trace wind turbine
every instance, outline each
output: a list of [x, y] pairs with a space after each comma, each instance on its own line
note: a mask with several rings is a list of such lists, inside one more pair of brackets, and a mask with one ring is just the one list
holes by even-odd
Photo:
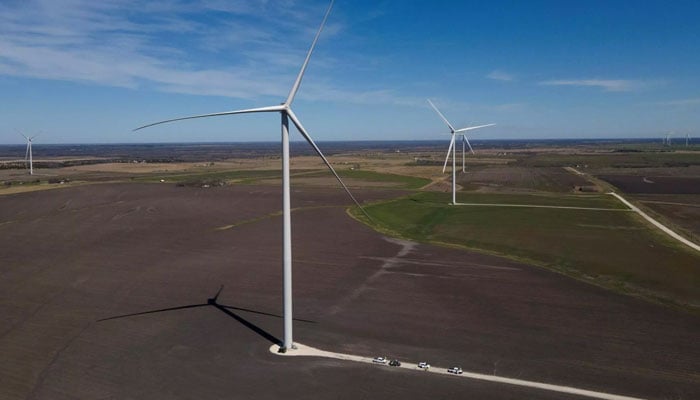
[[670, 132], [666, 134], [666, 144], [667, 146], [671, 146], [671, 135], [675, 134], [673, 133], [675, 132]]
[[27, 145], [25, 155], [25, 161], [28, 161], [29, 165], [30, 173], [30, 175], [33, 175], [33, 164], [32, 143], [33, 139], [37, 137], [39, 135], [37, 134], [33, 136], [29, 137], [20, 132], [20, 133], [27, 141]]
[[[459, 129], [455, 129], [446, 118], [431, 101], [429, 98], [427, 101], [446, 124], [450, 130], [451, 135], [451, 139], [443, 169], [444, 174], [450, 154], [455, 146], [455, 135], [458, 133], [462, 133], [463, 139], [463, 169], [464, 167], [464, 143], [465, 141], [468, 145], [473, 154], [473, 150], [467, 138], [463, 133], [464, 132], [494, 125], [496, 124], [490, 124], [468, 127]], [[452, 205], [456, 205], [456, 161], [455, 157], [456, 149], [452, 154]]]
[[689, 133], [686, 133], [686, 137], [685, 144], [687, 148], [689, 146], [689, 142], [690, 136], [689, 138]]
[[171, 119], [150, 124], [134, 129], [134, 131], [160, 124], [189, 119], [239, 114], [279, 112], [281, 117], [282, 166], [283, 178], [282, 182], [283, 192], [283, 280], [284, 302], [284, 339], [279, 351], [284, 352], [294, 348], [292, 333], [292, 256], [291, 233], [290, 188], [289, 141], [289, 119], [293, 124], [320, 157], [352, 200], [363, 212], [369, 218], [369, 216], [352, 194], [305, 129], [291, 108], [292, 103], [298, 90], [313, 51], [333, 6], [334, 0], [331, 0], [330, 4], [293, 85], [285, 101], [279, 105], [198, 115]]

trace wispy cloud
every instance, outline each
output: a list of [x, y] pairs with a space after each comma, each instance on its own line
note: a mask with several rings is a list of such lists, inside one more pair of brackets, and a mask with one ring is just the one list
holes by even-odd
[[649, 84], [646, 82], [635, 80], [628, 80], [620, 79], [616, 80], [608, 79], [578, 79], [574, 80], [549, 80], [540, 82], [541, 85], [556, 86], [594, 87], [602, 89], [608, 92], [627, 92], [639, 90], [646, 88]]
[[504, 81], [514, 81], [515, 77], [511, 74], [500, 70], [494, 70], [489, 73], [486, 77], [493, 80]]
[[527, 107], [527, 103], [504, 103], [502, 104], [498, 104], [485, 106], [486, 109], [501, 112], [505, 112], [522, 111]]
[[[291, 0], [189, 0], [165, 0], [155, 3], [132, 0], [31, 0], [14, 2], [0, 2], [0, 75], [78, 82], [114, 87], [143, 88], [165, 92], [253, 99], [264, 96], [284, 96], [298, 70], [325, 8], [312, 4]], [[305, 97], [318, 98], [325, 96], [335, 99], [374, 103], [381, 101], [398, 103], [415, 101], [382, 89], [365, 93], [322, 84], [323, 73], [334, 61], [330, 55], [315, 56], [314, 67], [321, 70], [314, 85], [305, 85]], [[324, 33], [324, 39], [342, 32], [342, 24], [330, 22]]]
[[418, 108], [422, 108], [427, 104], [425, 98], [416, 96], [404, 95], [393, 89], [371, 89], [362, 91], [351, 89], [334, 87], [326, 84], [320, 84], [310, 83], [304, 90], [304, 99], [317, 101], [322, 100], [367, 105], [389, 105], [404, 106]]
[[679, 99], [675, 100], [661, 101], [654, 104], [665, 106], [700, 106], [700, 98], [687, 98], [685, 99]]

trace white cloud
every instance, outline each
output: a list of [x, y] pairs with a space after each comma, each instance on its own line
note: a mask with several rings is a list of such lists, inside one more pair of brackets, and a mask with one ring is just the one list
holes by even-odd
[[515, 79], [513, 75], [499, 70], [494, 70], [489, 73], [486, 77], [490, 79], [502, 81], [514, 81]]
[[[325, 11], [325, 4], [288, 0], [164, 0], [157, 2], [142, 2], [135, 0], [27, 0], [15, 2], [0, 2], [0, 76], [66, 81], [97, 85], [196, 95], [210, 95], [258, 101], [260, 97], [285, 98]], [[338, 65], [349, 58], [360, 68], [366, 68], [373, 60], [362, 54], [343, 54], [337, 58], [322, 41], [344, 33], [342, 22], [331, 18], [323, 33], [320, 45], [312, 61], [313, 77], [307, 77], [301, 89], [302, 100], [363, 104], [384, 104], [422, 108], [426, 106], [423, 96], [405, 95], [404, 91], [377, 87], [361, 90], [351, 83], [328, 79]]]
[[[291, 0], [276, 0], [272, 5], [266, 0], [191, 0], [166, 0], [155, 3], [144, 3], [134, 0], [31, 0], [0, 4], [0, 75], [78, 82], [117, 87], [146, 88], [168, 92], [252, 99], [263, 96], [285, 96], [303, 59], [324, 9]], [[354, 92], [346, 93], [337, 88], [322, 88], [316, 92], [335, 93], [336, 98], [372, 99], [372, 95]], [[328, 66], [328, 56], [316, 55], [313, 66], [322, 70]], [[342, 27], [337, 23], [329, 25], [324, 37], [337, 33]], [[203, 23], [204, 18], [194, 18], [206, 14], [207, 24]], [[392, 99], [387, 95], [378, 98]]]
[[549, 80], [540, 82], [541, 85], [556, 86], [568, 86], [591, 87], [597, 87], [609, 92], [625, 92], [634, 91], [646, 88], [649, 84], [644, 82], [635, 80], [621, 80], [599, 79], [579, 79], [577, 80]]

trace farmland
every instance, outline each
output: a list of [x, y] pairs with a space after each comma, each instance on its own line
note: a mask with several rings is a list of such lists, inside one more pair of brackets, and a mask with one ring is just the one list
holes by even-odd
[[[457, 206], [450, 205], [450, 174], [441, 174], [442, 149], [389, 147], [336, 152], [329, 159], [373, 219], [361, 215], [319, 160], [302, 154], [292, 158], [292, 185], [295, 335], [297, 341], [320, 349], [364, 356], [389, 355], [407, 363], [427, 360], [437, 366], [459, 365], [468, 371], [645, 398], [694, 398], [700, 394], [698, 367], [699, 256], [651, 226], [605, 191], [615, 190], [688, 238], [698, 231], [697, 194], [659, 193], [626, 193], [601, 176], [668, 177], [671, 189], [683, 179], [697, 177], [696, 155], [666, 155], [642, 167], [647, 155], [610, 152], [597, 146], [481, 149], [467, 160], [467, 172], [458, 174]], [[280, 358], [267, 351], [281, 336], [280, 174], [277, 147], [227, 159], [219, 148], [211, 161], [199, 145], [192, 160], [178, 147], [183, 162], [111, 162], [39, 168], [31, 178], [21, 170], [0, 169], [0, 237], [5, 250], [0, 277], [0, 351], [6, 361], [0, 368], [0, 398], [82, 398], [227, 398], [231, 394], [264, 399], [292, 395], [303, 398], [312, 386], [317, 398], [400, 397], [409, 398], [474, 396], [485, 399], [575, 399], [544, 391], [318, 358]]]
[[658, 176], [613, 175], [598, 175], [598, 177], [608, 182], [622, 190], [623, 192], [633, 194], [700, 194], [700, 177]]
[[[305, 397], [311, 387], [315, 398], [401, 397], [407, 399], [472, 395], [489, 400], [520, 398], [544, 400], [579, 398], [545, 391], [313, 357], [280, 358], [267, 350], [282, 335], [279, 188], [268, 185], [234, 185], [213, 188], [182, 187], [172, 184], [127, 182], [89, 185], [0, 196], [0, 236], [6, 244], [0, 271], [0, 354], [0, 395], [3, 399], [108, 398], [227, 398], [231, 395], [272, 400], [286, 395]], [[339, 189], [301, 186], [294, 189], [295, 340], [317, 348], [367, 356], [386, 355], [405, 361], [427, 360], [436, 366], [460, 365], [465, 370], [646, 398], [695, 397], [700, 393], [698, 382], [697, 316], [605, 290], [532, 265], [492, 255], [392, 238], [359, 224], [344, 212], [351, 203]], [[410, 227], [421, 240], [434, 234], [447, 241], [460, 228], [435, 219], [449, 210], [441, 193], [424, 193], [416, 205], [395, 210], [419, 213], [427, 228]], [[567, 238], [549, 234], [569, 229], [563, 223], [543, 215], [524, 214], [529, 218], [509, 222], [515, 235], [528, 243], [528, 234], [565, 243]], [[357, 198], [390, 209], [397, 196], [415, 196], [409, 192], [373, 189], [355, 190]], [[610, 222], [625, 224], [626, 211], [609, 211], [612, 221], [586, 220], [595, 232], [613, 232]], [[467, 227], [504, 224], [505, 219], [493, 212], [464, 214], [464, 219], [485, 218]], [[602, 205], [606, 197], [569, 201], [581, 205]], [[485, 232], [485, 242], [506, 231], [503, 225], [498, 232]], [[626, 232], [640, 235], [644, 228], [628, 224]], [[535, 226], [525, 227], [536, 216], [542, 217]], [[401, 221], [414, 219], [388, 211]], [[518, 195], [501, 201], [523, 201]]]
[[[684, 284], [695, 283], [697, 278], [687, 267], [692, 263], [683, 250], [629, 215], [605, 216], [610, 213], [579, 210], [492, 209], [481, 208], [460, 210], [451, 227], [427, 224], [425, 229], [437, 231], [422, 235], [404, 231], [405, 225], [384, 222], [385, 212], [377, 216], [380, 228], [411, 239], [454, 244], [531, 262], [617, 290], [659, 301], [669, 301], [681, 304], [693, 304], [697, 301]], [[467, 172], [457, 174], [460, 202], [473, 203], [531, 204], [568, 207], [624, 209], [623, 205], [603, 193], [613, 187], [628, 195], [641, 207], [687, 237], [695, 238], [698, 233], [695, 192], [700, 186], [700, 162], [696, 153], [660, 151], [655, 144], [625, 147], [586, 145], [581, 147], [549, 147], [518, 149], [487, 149], [467, 158]], [[16, 171], [6, 170], [1, 173], [7, 178], [19, 179], [23, 185], [6, 185], [0, 191], [13, 192], [103, 182], [148, 182], [189, 186], [245, 185], [260, 184], [278, 186], [281, 182], [275, 149], [257, 145], [245, 148], [240, 157], [225, 159], [221, 151], [211, 146], [216, 161], [205, 162], [207, 146], [195, 146], [191, 162], [157, 163], [138, 162], [94, 164], [42, 170], [46, 173], [28, 181]], [[450, 190], [448, 174], [440, 174], [441, 153], [429, 147], [405, 148], [400, 152], [391, 146], [358, 151], [337, 145], [337, 150], [330, 158], [341, 176], [351, 188], [408, 190], [419, 191], [410, 202], [423, 208], [447, 204], [445, 193]], [[303, 155], [292, 158], [292, 181], [295, 187], [337, 187], [337, 182], [318, 159]], [[635, 232], [641, 243], [659, 241], [665, 246], [638, 251], [628, 243], [619, 247], [614, 244], [627, 237], [620, 232]], [[651, 268], [671, 247], [681, 254], [682, 261], [672, 263], [672, 271], [667, 273]], [[641, 263], [595, 250], [608, 247], [640, 256]], [[415, 224], [410, 215], [422, 215], [422, 211], [409, 209], [396, 215], [408, 215], [407, 225]], [[47, 184], [46, 177], [66, 177], [66, 185]], [[518, 233], [508, 240], [509, 226], [518, 222]], [[189, 158], [183, 147], [176, 147], [178, 157]], [[611, 218], [613, 229], [604, 229], [606, 218]], [[435, 160], [433, 164], [417, 163], [416, 160]], [[103, 155], [113, 157], [121, 147]], [[538, 227], [557, 222], [546, 231]], [[489, 224], [480, 216], [489, 216], [493, 224]], [[158, 150], [154, 155], [161, 159], [165, 154]], [[480, 238], [471, 236], [478, 227]], [[149, 158], [147, 153], [138, 153], [140, 157]]]
[[580, 176], [574, 175], [559, 167], [553, 167], [531, 168], [519, 166], [496, 166], [470, 168], [468, 173], [460, 174], [457, 182], [465, 189], [483, 191], [506, 191], [515, 192], [530, 191], [555, 192], [560, 193], [573, 192], [577, 186], [586, 186], [591, 184]]
[[[679, 246], [670, 239], [650, 230], [634, 215], [620, 209], [612, 198], [570, 198], [556, 204], [579, 207], [609, 207], [611, 211], [595, 211], [570, 209], [516, 208], [450, 206], [448, 196], [435, 194], [418, 194], [368, 207], [368, 211], [380, 229], [409, 239], [457, 246], [499, 254], [534, 263], [616, 290], [644, 296], [655, 300], [695, 306], [700, 304], [700, 275], [697, 270], [700, 260], [700, 256]], [[540, 196], [476, 195], [458, 196], [459, 203], [553, 205], [554, 199]]]

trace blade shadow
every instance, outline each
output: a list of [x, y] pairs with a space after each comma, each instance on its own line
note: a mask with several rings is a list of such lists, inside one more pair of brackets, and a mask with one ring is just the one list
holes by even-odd
[[173, 311], [194, 308], [203, 307], [211, 304], [206, 303], [201, 304], [196, 304], [181, 306], [159, 309], [121, 315], [109, 317], [97, 320], [97, 322], [101, 322], [111, 320], [143, 315], [157, 313]]
[[281, 340], [265, 330], [226, 308], [218, 304], [213, 304], [214, 307], [228, 315], [243, 325], [267, 340], [276, 345], [282, 346], [282, 340]]
[[[118, 319], [165, 312], [212, 306], [235, 320], [273, 344], [281, 346], [282, 341], [267, 331], [236, 313], [235, 311], [245, 312], [265, 316], [277, 318], [284, 318], [280, 315], [243, 308], [220, 304], [216, 301], [223, 289], [223, 284], [214, 297], [207, 299], [206, 303], [193, 304], [152, 310], [134, 313], [120, 315], [99, 319], [96, 322], [101, 322]], [[316, 323], [316, 321], [294, 318], [293, 321], [308, 323]]]
[[[217, 302], [217, 306], [223, 308], [231, 310], [241, 311], [260, 315], [273, 317], [278, 318], [283, 318], [283, 316], [276, 314], [269, 313], [257, 311], [250, 309], [231, 306], [219, 304]], [[293, 321], [299, 322], [310, 323], [317, 323], [316, 321], [298, 318], [293, 318]]]

